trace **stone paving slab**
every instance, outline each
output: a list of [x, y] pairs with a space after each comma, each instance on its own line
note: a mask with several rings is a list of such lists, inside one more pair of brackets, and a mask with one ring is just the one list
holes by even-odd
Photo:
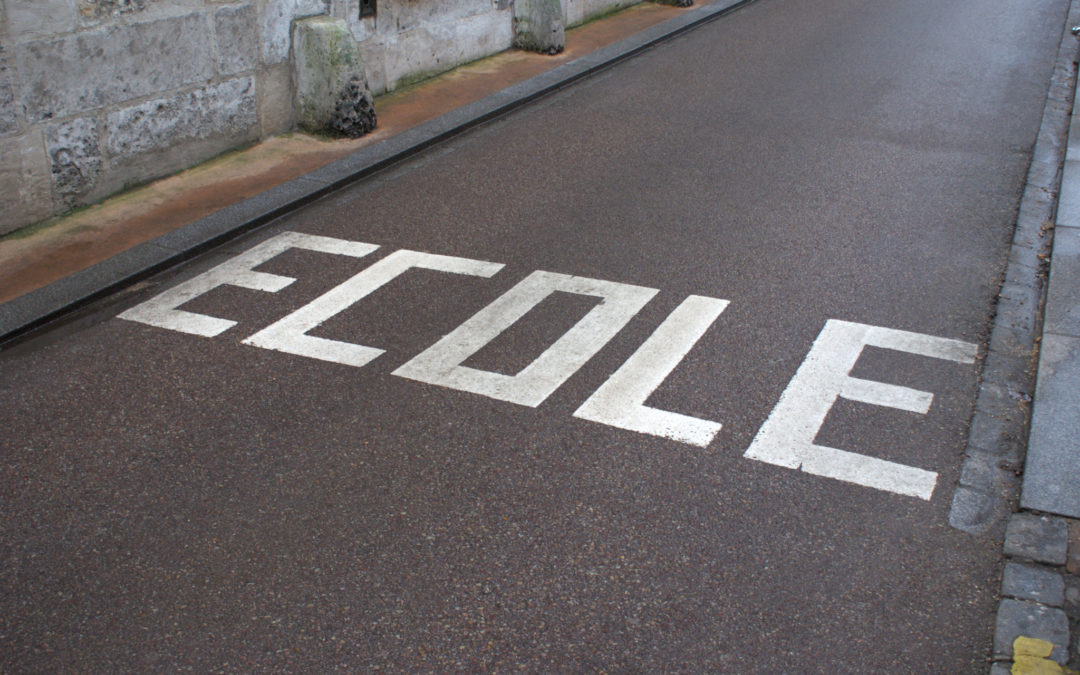
[[1047, 300], [1044, 329], [1048, 333], [1076, 337], [1080, 337], [1080, 227], [1064, 227], [1059, 225], [1055, 231], [1050, 276], [1050, 283]]
[[[1080, 191], [1063, 189], [1059, 198], [1057, 221], [1058, 226], [1067, 226], [1080, 227]], [[1063, 187], [1080, 182], [1080, 159], [1071, 156], [1065, 163], [1062, 183]]]
[[1021, 501], [1021, 507], [1080, 519], [1080, 338], [1048, 334], [1043, 334], [1037, 387]]
[[[1080, 519], [1080, 120], [1075, 114], [1071, 121], [1059, 195], [1039, 360], [1036, 389], [1020, 503], [1023, 508]], [[1074, 108], [1080, 100], [1074, 92]]]

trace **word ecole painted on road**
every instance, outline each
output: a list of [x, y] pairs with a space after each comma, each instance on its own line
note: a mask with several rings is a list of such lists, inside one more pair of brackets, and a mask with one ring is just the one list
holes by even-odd
[[[394, 376], [461, 390], [533, 408], [539, 405], [598, 352], [658, 293], [657, 289], [537, 270], [421, 353], [392, 372]], [[743, 455], [750, 459], [899, 494], [930, 500], [938, 478], [935, 472], [813, 443], [837, 398], [924, 414], [930, 410], [932, 393], [853, 377], [849, 375], [864, 348], [869, 346], [967, 364], [975, 363], [977, 345], [950, 339], [844, 321], [829, 319], [777, 404]], [[644, 401], [662, 383], [730, 303], [726, 300], [693, 295], [686, 298], [626, 361], [574, 412], [574, 417], [702, 447], [708, 446], [722, 427], [721, 423], [646, 406]], [[505, 267], [497, 263], [399, 249], [299, 309], [243, 340], [244, 344], [360, 368], [384, 353], [383, 349], [308, 335], [313, 329], [412, 268], [489, 278]], [[378, 249], [377, 245], [287, 231], [120, 314], [119, 318], [194, 335], [214, 338], [237, 322], [178, 309], [182, 304], [225, 284], [270, 293], [286, 288], [296, 279], [253, 270], [290, 247], [362, 259]], [[461, 365], [554, 292], [600, 297], [600, 302], [520, 372], [511, 376]]]

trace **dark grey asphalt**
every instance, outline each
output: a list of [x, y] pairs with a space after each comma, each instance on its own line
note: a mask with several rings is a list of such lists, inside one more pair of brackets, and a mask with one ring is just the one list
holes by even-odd
[[[0, 496], [0, 670], [165, 670], [398, 671], [983, 672], [996, 602], [998, 541], [954, 531], [946, 524], [979, 372], [976, 367], [869, 348], [853, 374], [935, 392], [927, 416], [841, 401], [832, 411], [816, 442], [940, 472], [931, 502], [820, 478], [741, 457], [828, 319], [839, 319], [984, 343], [1065, 13], [1065, 0], [760, 1], [281, 220], [248, 238], [95, 308], [80, 322], [0, 355]], [[660, 292], [601, 352], [538, 408], [529, 408], [389, 374], [536, 269], [658, 288]], [[706, 450], [576, 419], [572, 413], [690, 293], [731, 300], [731, 304], [648, 403], [725, 425]], [[386, 354], [359, 369], [242, 345], [247, 337], [402, 247], [507, 264], [491, 280], [414, 270], [320, 326], [313, 335], [385, 348]], [[183, 308], [240, 322], [217, 338], [200, 338], [111, 317], [283, 229], [380, 244], [366, 260], [291, 250], [258, 269], [298, 279], [278, 294], [222, 286]], [[516, 373], [595, 302], [560, 293], [467, 362], [471, 367]]]

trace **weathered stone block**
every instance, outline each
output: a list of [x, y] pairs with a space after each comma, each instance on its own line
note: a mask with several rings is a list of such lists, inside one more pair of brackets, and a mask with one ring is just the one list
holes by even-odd
[[1008, 461], [1018, 461], [1022, 456], [1022, 445], [1019, 439], [1023, 433], [1018, 420], [1011, 420], [977, 411], [973, 418], [969, 432], [969, 447]]
[[[403, 78], [414, 78], [418, 75], [432, 75], [452, 68], [456, 66], [510, 48], [513, 43], [513, 32], [511, 23], [503, 13], [491, 12], [467, 17], [459, 20], [434, 24], [396, 36], [393, 42], [376, 46], [376, 51], [384, 52], [382, 62], [385, 87], [392, 90]], [[365, 57], [372, 52], [364, 50]], [[375, 91], [382, 90], [376, 85]]]
[[1005, 495], [1012, 493], [1019, 484], [1019, 478], [1015, 472], [1002, 467], [1004, 461], [996, 456], [976, 451], [967, 456], [963, 463], [959, 484], [992, 495], [1000, 496], [1003, 500]]
[[1061, 575], [1047, 570], [1034, 568], [1014, 563], [1008, 563], [1005, 568], [1001, 594], [1021, 600], [1028, 600], [1055, 607], [1060, 607], [1064, 604], [1065, 588], [1064, 580]]
[[[107, 25], [139, 23], [160, 20], [165, 18], [189, 15], [204, 10], [209, 0], [79, 0], [79, 22], [82, 28], [90, 28]], [[243, 0], [231, 0], [232, 5]]]
[[163, 0], [79, 0], [79, 12], [85, 26], [86, 25], [98, 22], [109, 17], [145, 11], [153, 3], [159, 3]]
[[15, 48], [16, 67], [22, 79], [20, 93], [30, 123], [67, 116], [188, 85], [208, 81], [213, 75], [213, 60], [211, 44], [206, 38], [208, 28], [206, 16], [201, 13], [144, 23], [115, 26], [51, 40], [26, 43]]
[[1017, 324], [1012, 314], [999, 314], [991, 334], [989, 346], [990, 350], [1004, 353], [1031, 360], [1035, 357], [1035, 332], [1019, 327], [1013, 327]]
[[225, 7], [217, 10], [214, 15], [216, 40], [218, 53], [217, 58], [219, 75], [233, 75], [254, 69], [258, 66], [259, 52], [257, 21], [257, 9], [252, 3], [236, 7]]
[[352, 0], [348, 4], [348, 9], [340, 13], [336, 9], [334, 15], [337, 16], [344, 14], [350, 30], [357, 41], [362, 42], [371, 38], [376, 34], [377, 24], [375, 16], [359, 17], [359, 0]]
[[295, 22], [293, 43], [297, 93], [296, 103], [298, 126], [309, 131], [354, 137], [362, 135], [375, 128], [375, 115], [371, 93], [367, 88], [364, 70], [359, 49], [345, 21], [328, 17], [315, 17]]
[[259, 75], [257, 86], [258, 90], [258, 108], [261, 127], [260, 136], [265, 137], [291, 130], [296, 124], [295, 107], [295, 88], [293, 83], [292, 68], [288, 63], [282, 63], [267, 69]]
[[563, 0], [564, 10], [564, 22], [566, 26], [575, 26], [599, 14], [637, 4], [642, 0]]
[[998, 351], [988, 350], [985, 355], [983, 370], [985, 378], [994, 382], [999, 383], [1018, 391], [1021, 390], [1030, 391], [1034, 380], [1035, 360], [1031, 357], [1021, 357]]
[[437, 2], [379, 2], [379, 32], [385, 35], [406, 32], [419, 28], [436, 24], [458, 21], [462, 19], [480, 14], [490, 13], [497, 8], [491, 0], [441, 0]]
[[375, 95], [390, 91], [394, 88], [396, 82], [389, 79], [387, 73], [387, 58], [389, 50], [386, 45], [374, 40], [369, 40], [359, 45], [368, 80], [369, 90]]
[[1013, 653], [1013, 643], [1017, 637], [1023, 636], [1048, 641], [1054, 646], [1050, 658], [1060, 664], [1064, 664], [1067, 656], [1069, 631], [1067, 617], [1061, 610], [1029, 602], [1011, 599], [1003, 599], [1000, 605], [996, 621], [993, 652], [996, 657], [1011, 657]]
[[956, 488], [949, 516], [949, 522], [951, 526], [974, 536], [980, 536], [1001, 524], [1007, 515], [1008, 504], [1001, 496], [988, 494], [984, 492], [964, 486]]
[[519, 48], [549, 54], [561, 53], [565, 47], [565, 31], [563, 7], [560, 0], [516, 0], [514, 7], [514, 21], [515, 43]]
[[7, 64], [4, 48], [0, 44], [0, 136], [6, 136], [18, 132], [18, 117], [11, 80], [10, 71]]
[[46, 134], [46, 146], [50, 161], [54, 193], [60, 202], [62, 208], [67, 209], [82, 204], [81, 199], [94, 189], [103, 164], [97, 120], [93, 118], [82, 118], [49, 127]]
[[0, 184], [0, 234], [4, 234], [48, 217], [52, 214], [52, 205], [50, 172], [42, 133], [36, 130], [30, 133], [0, 140]]
[[77, 15], [75, 7], [75, 0], [7, 0], [7, 32], [16, 42], [34, 39], [55, 34], [69, 32], [75, 29], [77, 24]]
[[16, 117], [13, 92], [9, 82], [0, 82], [0, 136], [6, 136], [16, 133], [18, 129], [17, 117]]
[[256, 135], [258, 122], [254, 79], [245, 76], [167, 98], [153, 100], [109, 114], [107, 118], [107, 146], [110, 157], [122, 159], [168, 148], [189, 141], [221, 136], [244, 138]]
[[263, 10], [262, 29], [263, 59], [265, 64], [272, 65], [286, 61], [289, 55], [291, 40], [291, 28], [294, 20], [300, 18], [328, 14], [330, 9], [330, 0], [267, 0]]
[[980, 387], [976, 402], [976, 409], [988, 414], [1021, 421], [1026, 418], [1032, 399], [1031, 393], [1008, 387], [999, 383], [984, 380]]
[[1059, 518], [1042, 517], [1024, 513], [1013, 514], [1008, 524], [1004, 546], [1005, 555], [1026, 557], [1036, 561], [1054, 565], [1065, 565], [1068, 540], [1068, 533], [1065, 521]]

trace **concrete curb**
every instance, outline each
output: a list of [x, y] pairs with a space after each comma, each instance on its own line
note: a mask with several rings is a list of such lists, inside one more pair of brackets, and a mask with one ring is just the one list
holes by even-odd
[[3, 344], [42, 328], [73, 311], [186, 260], [416, 154], [638, 54], [654, 46], [736, 10], [755, 0], [720, 0], [657, 25], [621, 41], [522, 82], [387, 139], [294, 180], [271, 189], [46, 286], [0, 305], [0, 350]]
[[1075, 58], [1080, 50], [1080, 42], [1067, 29], [1080, 19], [1080, 6], [1073, 0], [1061, 40], [1040, 127], [1020, 205], [1006, 272], [1001, 288], [971, 424], [961, 475], [948, 520], [953, 527], [974, 535], [982, 535], [996, 529], [1001, 533], [1018, 497], [1035, 385], [1036, 360], [1041, 332], [1041, 312], [1046, 289], [1046, 261], [1049, 256], [1076, 78]]

